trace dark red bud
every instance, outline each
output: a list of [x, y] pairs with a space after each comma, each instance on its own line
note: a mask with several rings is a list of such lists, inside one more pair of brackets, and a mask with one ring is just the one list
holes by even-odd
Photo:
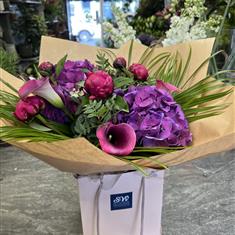
[[113, 63], [113, 67], [117, 69], [126, 68], [126, 63], [127, 65], [125, 58], [121, 57], [117, 57], [114, 61]]
[[141, 81], [146, 81], [148, 77], [149, 76], [148, 71], [144, 65], [135, 63], [133, 64], [129, 67], [129, 71], [133, 74], [135, 79]]

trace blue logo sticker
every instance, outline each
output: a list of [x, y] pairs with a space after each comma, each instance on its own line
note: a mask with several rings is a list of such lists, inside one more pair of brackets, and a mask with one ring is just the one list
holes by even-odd
[[111, 210], [118, 210], [132, 208], [132, 192], [126, 192], [128, 193], [123, 193], [110, 195]]

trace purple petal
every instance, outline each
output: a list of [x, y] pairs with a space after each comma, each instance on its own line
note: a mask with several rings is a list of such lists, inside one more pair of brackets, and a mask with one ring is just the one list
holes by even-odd
[[181, 90], [173, 85], [169, 83], [164, 82], [161, 80], [157, 80], [156, 86], [158, 90], [159, 89], [160, 90], [161, 89], [165, 90], [170, 93], [175, 92], [180, 92]]
[[140, 126], [141, 131], [142, 130], [146, 130], [151, 129], [149, 130], [156, 129], [156, 127], [160, 125], [162, 117], [160, 116], [162, 115], [156, 114], [152, 114], [154, 115], [148, 114], [144, 117], [144, 118]]
[[23, 99], [27, 97], [27, 96], [35, 91], [44, 85], [48, 82], [48, 78], [43, 78], [39, 80], [30, 80], [25, 83], [19, 90], [19, 95], [21, 99]]
[[136, 135], [134, 130], [130, 125], [123, 123], [116, 125], [115, 125], [111, 123], [107, 123], [99, 127], [96, 133], [97, 137], [99, 140], [100, 145], [103, 151], [110, 154], [115, 155], [121, 156], [130, 154], [133, 150], [135, 146], [136, 142]]
[[45, 107], [41, 112], [42, 115], [52, 121], [63, 124], [69, 123], [69, 120], [66, 114], [60, 109], [56, 108], [49, 103], [47, 102], [45, 105]]
[[30, 80], [25, 83], [19, 90], [19, 94], [20, 98], [24, 99], [25, 98], [29, 95], [32, 94], [36, 95], [45, 99], [54, 106], [58, 108], [63, 108], [64, 106], [64, 105], [60, 97], [55, 91], [50, 84], [49, 79], [50, 78], [43, 78], [39, 80]]
[[175, 102], [173, 96], [169, 92], [164, 89], [159, 89], [155, 86], [133, 86], [127, 90], [124, 96], [125, 101], [128, 103], [129, 109], [129, 113], [120, 112], [117, 117], [118, 123], [126, 123], [130, 125], [134, 129], [136, 133], [137, 141], [138, 145], [149, 146], [182, 146], [189, 145], [192, 141], [192, 136], [190, 132], [188, 123], [186, 118], [180, 105]]

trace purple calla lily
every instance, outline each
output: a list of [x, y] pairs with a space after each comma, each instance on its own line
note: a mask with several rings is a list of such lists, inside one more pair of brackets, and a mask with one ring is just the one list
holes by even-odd
[[30, 80], [25, 83], [19, 90], [19, 94], [20, 98], [24, 99], [25, 98], [30, 94], [32, 94], [36, 95], [45, 99], [54, 106], [61, 109], [64, 108], [64, 105], [61, 98], [60, 97], [55, 91], [52, 87], [49, 81], [49, 78], [46, 78], [46, 77], [39, 80]]
[[122, 156], [130, 154], [133, 150], [135, 146], [136, 142], [136, 135], [134, 129], [129, 125], [125, 123], [120, 123], [122, 124], [115, 125], [111, 123], [107, 123], [105, 124], [100, 126], [97, 131], [96, 135], [99, 140], [100, 145], [103, 151], [110, 154], [120, 156]]

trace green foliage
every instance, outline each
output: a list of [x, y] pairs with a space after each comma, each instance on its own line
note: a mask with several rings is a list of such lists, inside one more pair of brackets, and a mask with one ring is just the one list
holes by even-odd
[[62, 0], [54, 0], [52, 1], [45, 1], [44, 6], [44, 12], [46, 20], [52, 24], [57, 20], [58, 22], [58, 20], [63, 22], [65, 20], [66, 16], [64, 9], [64, 1]]
[[83, 109], [84, 114], [86, 114], [88, 118], [97, 118], [98, 121], [99, 119], [99, 122], [104, 123], [108, 121], [117, 113], [121, 111], [128, 112], [128, 106], [127, 104], [122, 97], [114, 95], [112, 97], [103, 102], [102, 100], [98, 101], [94, 100], [89, 102], [89, 104], [85, 105]]
[[231, 70], [233, 69], [234, 71], [235, 67], [235, 47], [233, 47], [231, 53], [228, 57], [224, 65], [223, 69], [225, 70], [226, 69]]
[[64, 64], [67, 58], [67, 53], [63, 58], [58, 61], [56, 65], [56, 72], [55, 70], [56, 76], [60, 76], [59, 75], [61, 72], [64, 66]]
[[158, 11], [162, 10], [164, 7], [164, 1], [148, 0], [141, 0], [140, 3], [139, 9], [137, 10], [137, 14], [144, 17], [148, 17], [153, 15], [154, 14]]
[[14, 126], [2, 126], [4, 127], [0, 127], [0, 140], [7, 141], [26, 141], [35, 142], [44, 141], [49, 142], [68, 139], [69, 138], [63, 135], [60, 135], [48, 132], [42, 131], [35, 129], [34, 129], [29, 126], [20, 127]]
[[127, 66], [129, 67], [131, 63], [132, 59], [133, 46], [134, 40], [131, 40], [131, 42], [128, 53], [128, 57]]
[[124, 158], [126, 160], [132, 160], [130, 161], [140, 160], [144, 160], [148, 163], [152, 163], [156, 166], [160, 166], [157, 168], [161, 168], [166, 169], [168, 168], [167, 165], [164, 164], [157, 160], [157, 159], [146, 156], [123, 156], [125, 157], [121, 157]]
[[17, 54], [13, 53], [10, 53], [6, 51], [1, 47], [0, 48], [0, 68], [1, 68], [14, 75], [18, 74], [17, 73], [18, 58]]
[[[221, 98], [229, 94], [232, 91], [228, 90], [221, 92], [216, 91], [224, 86], [220, 84], [215, 80], [207, 77], [194, 85], [178, 94], [175, 95], [175, 101], [180, 104], [184, 111], [185, 115], [189, 122], [192, 122], [201, 119], [217, 115], [221, 113], [225, 108], [229, 106], [229, 104], [209, 105], [210, 102]], [[212, 92], [213, 93], [207, 93]]]
[[104, 53], [106, 52], [102, 50], [103, 51], [99, 50], [101, 51], [98, 51], [97, 56], [96, 65], [99, 70], [103, 70], [108, 72], [109, 71], [111, 70], [112, 66], [110, 63], [108, 58], [107, 57], [107, 53]]
[[114, 95], [112, 97], [104, 101], [90, 100], [83, 99], [82, 102], [83, 103], [78, 109], [77, 114], [76, 112], [77, 118], [74, 124], [74, 131], [77, 135], [86, 137], [89, 139], [94, 139], [96, 131], [96, 130], [100, 125], [109, 121], [112, 119], [115, 119], [117, 113], [121, 111], [128, 112], [128, 106], [127, 104], [122, 97]]
[[134, 84], [133, 78], [120, 76], [121, 77], [117, 77], [113, 79], [114, 81], [114, 85], [116, 89], [120, 88], [125, 89], [129, 88], [127, 87]]
[[[44, 117], [42, 115], [38, 114], [39, 115], [36, 115], [34, 119], [29, 122], [29, 124], [33, 123], [41, 124], [49, 128], [51, 131], [61, 135], [65, 135], [69, 137], [72, 137], [72, 135], [71, 131], [70, 126], [63, 124], [58, 123], [50, 120], [48, 120]], [[47, 131], [49, 130], [45, 130], [43, 131]], [[38, 122], [39, 120], [39, 123]]]
[[88, 116], [87, 115], [83, 113], [78, 116], [74, 124], [74, 130], [77, 135], [82, 136], [88, 136], [88, 139], [92, 131], [94, 131], [97, 126], [97, 119], [95, 118], [88, 118]]
[[106, 48], [102, 48], [103, 53], [108, 57], [111, 63], [113, 63], [113, 62], [116, 58], [116, 57], [115, 53], [110, 50]]
[[136, 35], [138, 36], [142, 34], [145, 34], [150, 35], [155, 37], [155, 39], [159, 39], [165, 36], [165, 32], [169, 29], [169, 19], [165, 19], [164, 17], [159, 17], [155, 15], [153, 15], [146, 18], [145, 18], [141, 16], [135, 16], [132, 21], [131, 24], [136, 31]]
[[[208, 0], [207, 3], [210, 7], [210, 12], [214, 12], [218, 13], [219, 12], [223, 13], [223, 19], [220, 26], [219, 31], [217, 34], [214, 45], [212, 51], [212, 55], [217, 51], [222, 49], [223, 53], [211, 58], [208, 69], [208, 74], [215, 74], [221, 70], [228, 70], [235, 69], [235, 57], [234, 59], [235, 50], [233, 47], [231, 50], [231, 29], [234, 28], [235, 22], [235, 0], [230, 0], [226, 1], [222, 0], [213, 1], [213, 3]], [[217, 75], [216, 78], [220, 79], [232, 84], [235, 84], [234, 74], [233, 76], [230, 77], [231, 73], [228, 72], [227, 74]]]
[[19, 97], [8, 92], [1, 90], [0, 91], [0, 98], [1, 102], [2, 102], [10, 107], [15, 107], [17, 102], [19, 101]]
[[[0, 90], [0, 98], [1, 102], [0, 107], [0, 119], [3, 119], [11, 122], [15, 124], [16, 125], [21, 125], [21, 122], [18, 121], [13, 114], [13, 113], [15, 110], [16, 105], [19, 100], [19, 97], [15, 95], [2, 90]], [[0, 79], [1, 83], [2, 82], [10, 89], [14, 92], [17, 92], [11, 85], [4, 81], [5, 80]], [[23, 123], [22, 124], [23, 126]]]
[[16, 18], [12, 25], [14, 30], [16, 39], [20, 39], [21, 43], [23, 40], [22, 44], [30, 46], [29, 45], [31, 44], [33, 48], [34, 55], [38, 55], [41, 37], [43, 35], [47, 35], [47, 28], [45, 20], [42, 14], [39, 14], [38, 8], [32, 7], [27, 4], [22, 3], [18, 3], [17, 6], [20, 12], [20, 16]]

